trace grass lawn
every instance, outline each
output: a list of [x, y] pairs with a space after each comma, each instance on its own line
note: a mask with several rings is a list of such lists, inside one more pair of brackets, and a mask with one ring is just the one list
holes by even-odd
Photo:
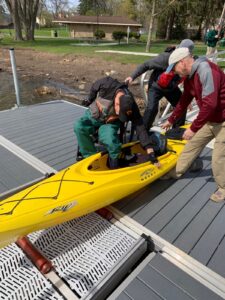
[[[9, 36], [4, 36], [0, 43], [0, 47], [6, 48], [10, 48], [12, 47], [16, 49], [19, 48], [30, 48], [35, 50], [56, 53], [60, 55], [68, 54], [72, 54], [90, 56], [98, 56], [108, 61], [115, 61], [120, 62], [126, 64], [130, 63], [139, 64], [146, 60], [150, 59], [150, 56], [141, 56], [121, 54], [97, 53], [94, 51], [99, 50], [114, 50], [136, 52], [145, 52], [146, 43], [137, 42], [130, 42], [129, 44], [98, 46], [95, 43], [95, 46], [76, 46], [76, 44], [81, 42], [77, 40], [62, 38], [64, 39], [57, 38], [45, 37], [47, 38], [40, 37], [36, 37], [36, 41], [23, 41], [21, 42], [15, 41]], [[172, 41], [168, 42], [162, 41], [153, 41], [150, 51], [152, 53], [159, 53], [163, 52], [167, 45], [175, 45], [179, 44], [179, 41]], [[196, 42], [194, 54], [199, 55], [204, 55], [206, 52], [206, 45], [201, 42]], [[219, 47], [218, 51], [225, 50], [225, 47]], [[51, 34], [51, 29], [47, 30], [45, 34]], [[63, 29], [63, 34], [67, 34], [66, 28]], [[36, 33], [44, 33], [44, 30], [42, 29]], [[219, 64], [223, 67], [225, 67], [225, 63], [223, 62]], [[100, 43], [104, 43], [104, 40], [100, 42]]]
[[[57, 31], [58, 38], [59, 37], [64, 37], [69, 38], [69, 32], [67, 28], [68, 27], [54, 27], [52, 28], [39, 28], [35, 29], [35, 36], [48, 37], [54, 37], [51, 35], [55, 32], [53, 31]], [[6, 36], [13, 36], [14, 34], [14, 29], [1, 29], [0, 32]]]
[[67, 28], [68, 27], [59, 27], [61, 28], [56, 27], [54, 28], [44, 28], [36, 29], [35, 32], [35, 36], [39, 36], [52, 37], [52, 35], [55, 31], [57, 32], [57, 36], [60, 37], [64, 37], [69, 38], [69, 32]]

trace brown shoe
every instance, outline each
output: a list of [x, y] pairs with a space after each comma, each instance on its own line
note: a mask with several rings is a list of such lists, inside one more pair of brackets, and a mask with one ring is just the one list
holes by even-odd
[[219, 188], [216, 192], [211, 195], [210, 199], [215, 202], [219, 202], [217, 203], [224, 201], [225, 199], [225, 189]]

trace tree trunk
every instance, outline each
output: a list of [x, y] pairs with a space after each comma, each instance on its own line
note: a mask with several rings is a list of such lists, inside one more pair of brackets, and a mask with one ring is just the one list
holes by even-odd
[[36, 21], [36, 18], [38, 10], [40, 0], [5, 0], [6, 3], [12, 17], [14, 25], [15, 31], [15, 39], [18, 40], [23, 40], [22, 29], [23, 27], [25, 34], [25, 39], [28, 40], [34, 40], [34, 33]]
[[19, 2], [21, 3], [18, 5], [19, 14], [21, 21], [22, 19], [23, 28], [25, 32], [25, 39], [28, 40], [34, 40], [34, 33], [36, 21], [36, 18], [38, 10], [39, 4], [39, 0], [27, 0], [29, 1], [23, 0], [23, 3]]
[[[206, 17], [207, 15], [208, 7], [209, 3], [207, 1], [204, 3], [203, 10], [206, 13], [204, 13], [200, 16], [198, 24], [198, 28], [197, 32], [196, 39], [201, 40], [199, 39], [204, 40], [204, 35], [202, 31], [203, 31], [203, 29], [207, 30], [210, 22], [210, 17]], [[202, 27], [203, 25], [204, 23], [204, 27]]]
[[17, 40], [23, 40], [22, 31], [22, 29], [19, 15], [18, 10], [18, 5], [17, 1], [7, 0], [5, 0], [7, 7], [12, 17], [15, 31], [15, 34], [14, 39]]
[[18, 10], [16, 9], [13, 15], [13, 19], [15, 32], [15, 36], [14, 39], [17, 40], [23, 40], [22, 29], [19, 16], [18, 14]]
[[195, 38], [198, 40], [201, 40], [202, 38], [202, 22], [200, 23], [199, 24], [196, 36]]
[[156, 4], [156, 0], [153, 0], [152, 9], [150, 21], [149, 27], [148, 36], [146, 47], [146, 52], [149, 52], [150, 50], [152, 35], [153, 26], [154, 22], [155, 8]]
[[173, 9], [170, 14], [169, 17], [169, 18], [166, 34], [166, 38], [164, 39], [169, 40], [171, 39], [171, 37], [172, 32], [175, 16], [175, 10]]

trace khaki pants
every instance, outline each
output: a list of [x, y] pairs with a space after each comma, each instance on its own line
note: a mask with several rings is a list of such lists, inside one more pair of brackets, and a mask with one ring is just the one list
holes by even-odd
[[198, 156], [206, 145], [213, 139], [215, 138], [215, 142], [214, 147], [212, 154], [212, 169], [214, 178], [219, 188], [225, 189], [225, 122], [221, 123], [213, 123], [209, 122], [201, 128], [185, 146], [177, 162], [176, 169], [177, 178], [181, 176], [186, 172], [193, 162]]
[[211, 47], [207, 46], [207, 50], [206, 55], [210, 55], [216, 53], [217, 52], [216, 49], [217, 51], [216, 46], [215, 47]]

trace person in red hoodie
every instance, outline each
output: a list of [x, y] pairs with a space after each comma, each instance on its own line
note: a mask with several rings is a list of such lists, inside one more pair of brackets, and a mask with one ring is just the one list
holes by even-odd
[[211, 195], [210, 199], [216, 202], [220, 202], [225, 200], [225, 73], [215, 64], [203, 57], [197, 58], [195, 61], [188, 48], [179, 48], [172, 53], [169, 59], [169, 64], [168, 71], [172, 70], [181, 76], [188, 76], [184, 82], [184, 91], [177, 105], [172, 114], [162, 126], [163, 129], [169, 129], [172, 125], [183, 113], [191, 102], [194, 96], [199, 107], [199, 113], [188, 129], [186, 129], [183, 135], [183, 139], [188, 140], [181, 155], [178, 159], [176, 168], [170, 172], [171, 177], [178, 178], [184, 174], [208, 143], [215, 138], [214, 148], [212, 152], [212, 167], [214, 178], [218, 187], [217, 191]]
[[[145, 126], [148, 131], [152, 127], [157, 114], [160, 100], [164, 97], [169, 101], [173, 108], [174, 108], [178, 102], [182, 94], [182, 93], [178, 85], [183, 82], [184, 78], [182, 78], [171, 70], [170, 72], [166, 72], [168, 65], [168, 61], [171, 54], [177, 47], [167, 47], [167, 48], [164, 52], [138, 66], [134, 72], [128, 77], [124, 80], [127, 84], [131, 84], [136, 78], [147, 71], [152, 71], [149, 79], [148, 86], [148, 102], [144, 113], [143, 120]], [[189, 39], [183, 39], [177, 48], [184, 47], [188, 47], [191, 53], [194, 49], [194, 42]], [[186, 112], [184, 112], [180, 119], [177, 120], [173, 127], [184, 125], [186, 117]]]

